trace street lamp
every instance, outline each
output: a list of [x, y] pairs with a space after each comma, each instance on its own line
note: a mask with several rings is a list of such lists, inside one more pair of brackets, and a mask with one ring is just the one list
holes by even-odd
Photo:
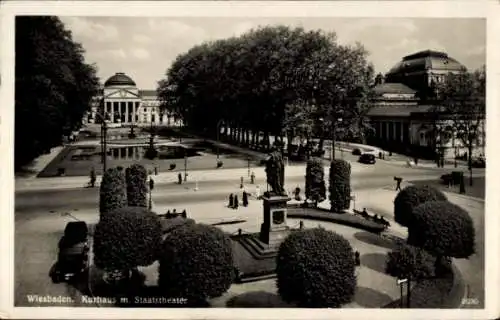
[[217, 122], [216, 131], [217, 148], [217, 160], [219, 160], [219, 141], [220, 125], [222, 124], [223, 120], [221, 119]]
[[101, 161], [103, 164], [103, 174], [106, 172], [107, 168], [107, 145], [106, 147], [107, 141], [107, 122], [106, 117], [107, 113], [102, 114], [98, 112], [94, 112], [101, 120]]

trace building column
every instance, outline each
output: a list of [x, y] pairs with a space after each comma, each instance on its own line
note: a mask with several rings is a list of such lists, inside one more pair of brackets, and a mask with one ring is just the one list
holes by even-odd
[[392, 121], [393, 129], [393, 140], [397, 140], [397, 136], [396, 138], [397, 133], [396, 128], [399, 123], [400, 122], [395, 121], [393, 123]]
[[115, 106], [116, 102], [111, 102], [111, 108], [110, 119], [111, 123], [114, 123], [115, 120], [114, 117]]
[[385, 139], [387, 142], [389, 139], [389, 125], [390, 125], [388, 121], [385, 121], [386, 132]]
[[125, 122], [128, 123], [129, 121], [129, 103], [131, 102], [126, 102], [125, 107]]
[[400, 131], [400, 141], [403, 142], [404, 138], [404, 128], [402, 120], [400, 123], [399, 121]]

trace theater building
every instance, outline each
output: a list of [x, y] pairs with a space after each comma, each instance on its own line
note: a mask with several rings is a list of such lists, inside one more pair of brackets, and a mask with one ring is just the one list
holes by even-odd
[[174, 119], [167, 113], [162, 113], [160, 109], [160, 102], [157, 96], [156, 90], [144, 90], [137, 88], [136, 84], [129, 76], [124, 73], [119, 72], [107, 79], [101, 89], [99, 93], [94, 99], [91, 111], [88, 115], [88, 122], [93, 123], [100, 122], [99, 114], [105, 115], [110, 127], [128, 126], [133, 125], [141, 126], [158, 125], [174, 125]]
[[[378, 77], [378, 83], [374, 89], [376, 94], [375, 106], [371, 109], [368, 115], [374, 130], [374, 135], [369, 139], [369, 143], [397, 152], [418, 154], [427, 158], [433, 158], [439, 155], [445, 158], [453, 158], [464, 154], [468, 150], [452, 132], [451, 121], [444, 116], [436, 120], [436, 113], [431, 111], [436, 110], [437, 107], [431, 97], [435, 85], [445, 80], [446, 75], [450, 73], [457, 73], [466, 71], [465, 67], [445, 53], [427, 50], [406, 56], [398, 63], [383, 77]], [[482, 121], [480, 130], [482, 134], [476, 140], [474, 155], [484, 154], [484, 121]]]

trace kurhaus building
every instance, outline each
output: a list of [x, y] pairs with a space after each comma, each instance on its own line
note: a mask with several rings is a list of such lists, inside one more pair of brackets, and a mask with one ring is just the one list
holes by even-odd
[[[379, 83], [375, 88], [376, 97], [375, 105], [368, 114], [375, 132], [374, 136], [369, 140], [370, 144], [376, 144], [389, 150], [406, 152], [416, 152], [423, 156], [434, 157], [438, 154], [446, 158], [464, 155], [467, 149], [455, 135], [447, 136], [446, 139], [436, 133], [436, 128], [451, 130], [450, 121], [445, 119], [436, 123], [430, 111], [436, 108], [429, 97], [435, 85], [445, 80], [445, 76], [450, 73], [457, 73], [466, 71], [465, 67], [453, 58], [442, 52], [428, 50], [419, 52], [406, 56], [398, 63], [383, 77], [378, 78]], [[484, 120], [480, 130], [482, 134], [477, 138], [474, 150], [475, 155], [484, 154]]]
[[105, 115], [108, 121], [110, 126], [125, 126], [133, 124], [140, 126], [169, 124], [173, 124], [171, 117], [167, 114], [162, 114], [160, 108], [160, 103], [155, 90], [144, 90], [138, 89], [135, 82], [125, 73], [119, 72], [109, 78], [105, 82], [98, 95], [94, 99], [90, 114], [88, 116], [88, 122], [94, 123], [100, 121], [100, 114]]

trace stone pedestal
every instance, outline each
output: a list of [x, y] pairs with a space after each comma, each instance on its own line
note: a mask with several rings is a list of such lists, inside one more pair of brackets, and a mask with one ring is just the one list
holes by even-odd
[[265, 195], [262, 197], [263, 201], [263, 221], [259, 236], [253, 236], [242, 239], [240, 243], [250, 252], [255, 259], [263, 259], [275, 257], [281, 243], [288, 235], [290, 231], [289, 227], [287, 225], [287, 202], [292, 199], [287, 196], [271, 196]]
[[263, 222], [261, 226], [260, 237], [260, 241], [273, 248], [278, 248], [281, 243], [288, 234], [290, 229], [287, 225], [287, 202], [292, 199], [287, 196], [273, 196], [269, 197], [265, 196], [263, 198]]

